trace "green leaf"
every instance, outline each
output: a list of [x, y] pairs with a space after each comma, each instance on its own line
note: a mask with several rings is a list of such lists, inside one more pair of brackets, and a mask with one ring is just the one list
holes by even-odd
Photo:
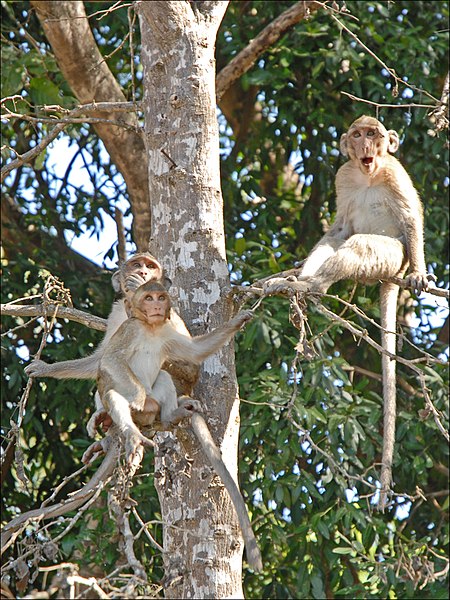
[[62, 97], [57, 86], [46, 78], [33, 78], [30, 83], [30, 95], [33, 102], [37, 105], [45, 105], [60, 104]]

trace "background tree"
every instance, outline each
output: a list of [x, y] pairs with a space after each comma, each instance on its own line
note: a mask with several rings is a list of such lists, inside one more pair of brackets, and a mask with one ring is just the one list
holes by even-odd
[[[212, 168], [180, 174], [180, 164], [189, 159], [189, 120], [192, 85], [184, 80], [179, 51], [186, 38], [195, 40], [215, 3], [148, 3], [139, 29], [132, 6], [101, 2], [3, 2], [3, 39], [4, 157], [7, 163], [37, 146], [37, 156], [11, 170], [3, 182], [2, 211], [3, 302], [40, 293], [48, 272], [60, 277], [71, 291], [76, 307], [106, 317], [112, 300], [108, 273], [70, 248], [72, 239], [86, 233], [99, 238], [117, 205], [134, 218], [127, 236], [129, 247], [145, 248], [150, 238], [152, 250], [165, 261], [177, 290], [185, 293], [180, 306], [194, 333], [200, 330], [195, 318], [211, 301], [214, 280], [222, 291], [228, 289], [220, 242], [211, 232], [220, 230], [220, 191]], [[372, 503], [380, 456], [382, 411], [379, 354], [314, 305], [309, 305], [306, 351], [295, 354], [300, 332], [288, 321], [288, 302], [278, 298], [265, 299], [239, 342], [237, 366], [241, 403], [240, 481], [252, 513], [265, 562], [264, 575], [245, 573], [244, 588], [248, 597], [446, 597], [448, 562], [443, 546], [448, 538], [448, 448], [426, 403], [420, 381], [426, 385], [440, 421], [446, 423], [446, 367], [434, 359], [443, 358], [449, 335], [442, 326], [444, 312], [428, 297], [419, 303], [406, 302], [402, 358], [416, 359], [428, 352], [428, 361], [413, 363], [423, 375], [400, 363], [395, 499], [385, 516], [373, 512]], [[240, 285], [292, 266], [305, 256], [329, 224], [334, 204], [333, 179], [339, 165], [338, 140], [347, 125], [361, 113], [378, 114], [403, 137], [399, 156], [419, 188], [426, 211], [426, 257], [441, 286], [448, 278], [447, 146], [439, 122], [427, 118], [439, 104], [447, 74], [448, 2], [346, 2], [347, 14], [317, 2], [231, 2], [219, 30], [216, 46], [218, 114], [221, 149], [221, 180], [229, 271], [233, 283]], [[92, 404], [93, 384], [44, 381], [32, 385], [19, 433], [10, 423], [17, 423], [17, 404], [26, 383], [22, 363], [39, 348], [43, 324], [12, 330], [25, 321], [4, 317], [4, 357], [3, 430], [6, 451], [2, 467], [4, 518], [41, 503], [64, 477], [76, 470], [87, 442], [85, 428]], [[37, 569], [63, 562], [76, 563], [82, 575], [95, 575], [103, 588], [119, 583], [110, 574], [121, 557], [111, 540], [116, 528], [97, 504], [60, 540], [57, 552], [50, 542], [70, 521], [47, 530], [43, 539], [30, 534], [6, 554], [5, 580], [16, 593], [46, 586], [47, 575]], [[173, 39], [171, 104], [166, 122], [157, 111], [167, 91], [156, 88], [157, 70], [149, 71], [144, 109], [147, 150], [139, 133], [143, 112], [84, 111], [58, 133], [70, 150], [62, 171], [50, 149], [38, 146], [61, 116], [81, 103], [139, 101], [143, 98], [142, 70], [151, 29], [153, 45], [171, 21], [182, 34]], [[87, 354], [102, 335], [71, 321], [54, 325], [44, 356], [51, 361]], [[151, 533], [161, 542], [160, 508], [151, 474], [153, 457], [148, 455], [131, 492], [143, 522], [155, 520]], [[331, 290], [378, 320], [378, 289], [341, 282]], [[154, 584], [163, 576], [162, 555], [146, 536], [139, 535], [134, 548]], [[335, 298], [325, 298], [322, 305], [379, 339], [374, 325]], [[212, 399], [219, 437], [231, 410], [236, 410], [232, 363], [227, 361], [227, 407]], [[209, 324], [220, 321], [231, 310], [230, 297], [222, 293]], [[155, 188], [157, 164], [172, 160], [175, 165]], [[98, 555], [87, 557], [81, 552], [87, 538], [95, 540]], [[206, 257], [189, 264], [189, 254], [203, 249]], [[78, 488], [84, 473], [70, 480], [65, 490]], [[104, 261], [116, 258], [116, 242], [105, 252]], [[157, 127], [167, 154], [158, 157]], [[163, 521], [174, 509], [162, 503]], [[371, 106], [350, 98], [343, 91], [371, 102]], [[14, 559], [29, 551], [28, 563]], [[209, 151], [202, 135], [197, 148]], [[196, 196], [195, 212], [185, 216]], [[212, 86], [204, 72], [200, 84]], [[212, 383], [204, 378], [200, 394]], [[140, 529], [139, 521], [132, 521], [135, 535]], [[185, 196], [188, 180], [196, 183]], [[197, 111], [212, 109], [200, 102]]]

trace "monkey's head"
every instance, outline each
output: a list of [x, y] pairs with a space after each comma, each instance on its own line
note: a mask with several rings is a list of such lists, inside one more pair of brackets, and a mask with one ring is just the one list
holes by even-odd
[[115, 291], [126, 293], [135, 288], [135, 286], [129, 286], [129, 279], [130, 275], [139, 278], [141, 282], [162, 280], [163, 274], [163, 270], [161, 264], [153, 255], [148, 252], [137, 253], [132, 256], [120, 266], [118, 270], [112, 275], [112, 284]]
[[170, 319], [171, 300], [169, 294], [161, 283], [154, 281], [149, 281], [138, 288], [131, 299], [126, 301], [129, 305], [129, 311], [131, 316], [139, 319], [152, 326], [162, 325], [166, 320]]
[[399, 138], [397, 132], [393, 130], [387, 130], [382, 123], [375, 118], [363, 115], [352, 123], [347, 133], [342, 135], [340, 141], [340, 148], [343, 155], [347, 156], [357, 164], [359, 168], [364, 174], [371, 175], [375, 175], [379, 169], [383, 166], [384, 158], [387, 153], [395, 153], [399, 146]]

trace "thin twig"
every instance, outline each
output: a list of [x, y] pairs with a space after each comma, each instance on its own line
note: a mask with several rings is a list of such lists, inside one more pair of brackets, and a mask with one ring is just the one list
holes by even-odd
[[344, 91], [340, 91], [341, 94], [346, 96], [353, 100], [375, 106], [378, 108], [393, 108], [397, 109], [422, 108], [426, 108], [435, 109], [437, 105], [433, 104], [434, 105], [416, 103], [400, 104], [389, 104], [376, 102], [361, 98], [349, 93]]
[[[68, 124], [64, 122], [60, 122], [51, 130], [49, 134], [45, 137], [34, 147], [22, 155], [6, 164], [1, 170], [1, 176], [0, 181], [3, 181], [10, 172], [22, 165], [30, 162], [40, 154], [59, 134]], [[132, 102], [92, 102], [92, 103], [81, 105], [69, 111], [61, 107], [56, 108], [69, 118], [77, 117], [82, 114], [104, 112], [108, 113], [113, 112], [131, 112], [136, 110], [136, 104]]]

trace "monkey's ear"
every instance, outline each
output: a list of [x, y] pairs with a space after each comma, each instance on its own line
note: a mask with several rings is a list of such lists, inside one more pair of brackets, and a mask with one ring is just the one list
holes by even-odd
[[112, 276], [112, 284], [113, 288], [116, 292], [120, 292], [121, 291], [120, 274], [120, 270], [118, 270], [114, 272]]
[[388, 146], [388, 152], [390, 153], [394, 153], [398, 150], [399, 146], [399, 138], [398, 133], [394, 130], [390, 130], [386, 133], [388, 133], [388, 137], [389, 141]]
[[131, 307], [132, 309], [131, 302], [127, 299], [129, 298], [125, 298], [124, 300], [124, 304], [125, 310], [127, 314], [128, 317], [132, 316], [131, 315]]
[[167, 289], [170, 288], [172, 284], [172, 280], [168, 277], [165, 274], [160, 281], [161, 281], [162, 285]]
[[340, 150], [343, 156], [348, 156], [347, 133], [343, 133], [340, 139]]

